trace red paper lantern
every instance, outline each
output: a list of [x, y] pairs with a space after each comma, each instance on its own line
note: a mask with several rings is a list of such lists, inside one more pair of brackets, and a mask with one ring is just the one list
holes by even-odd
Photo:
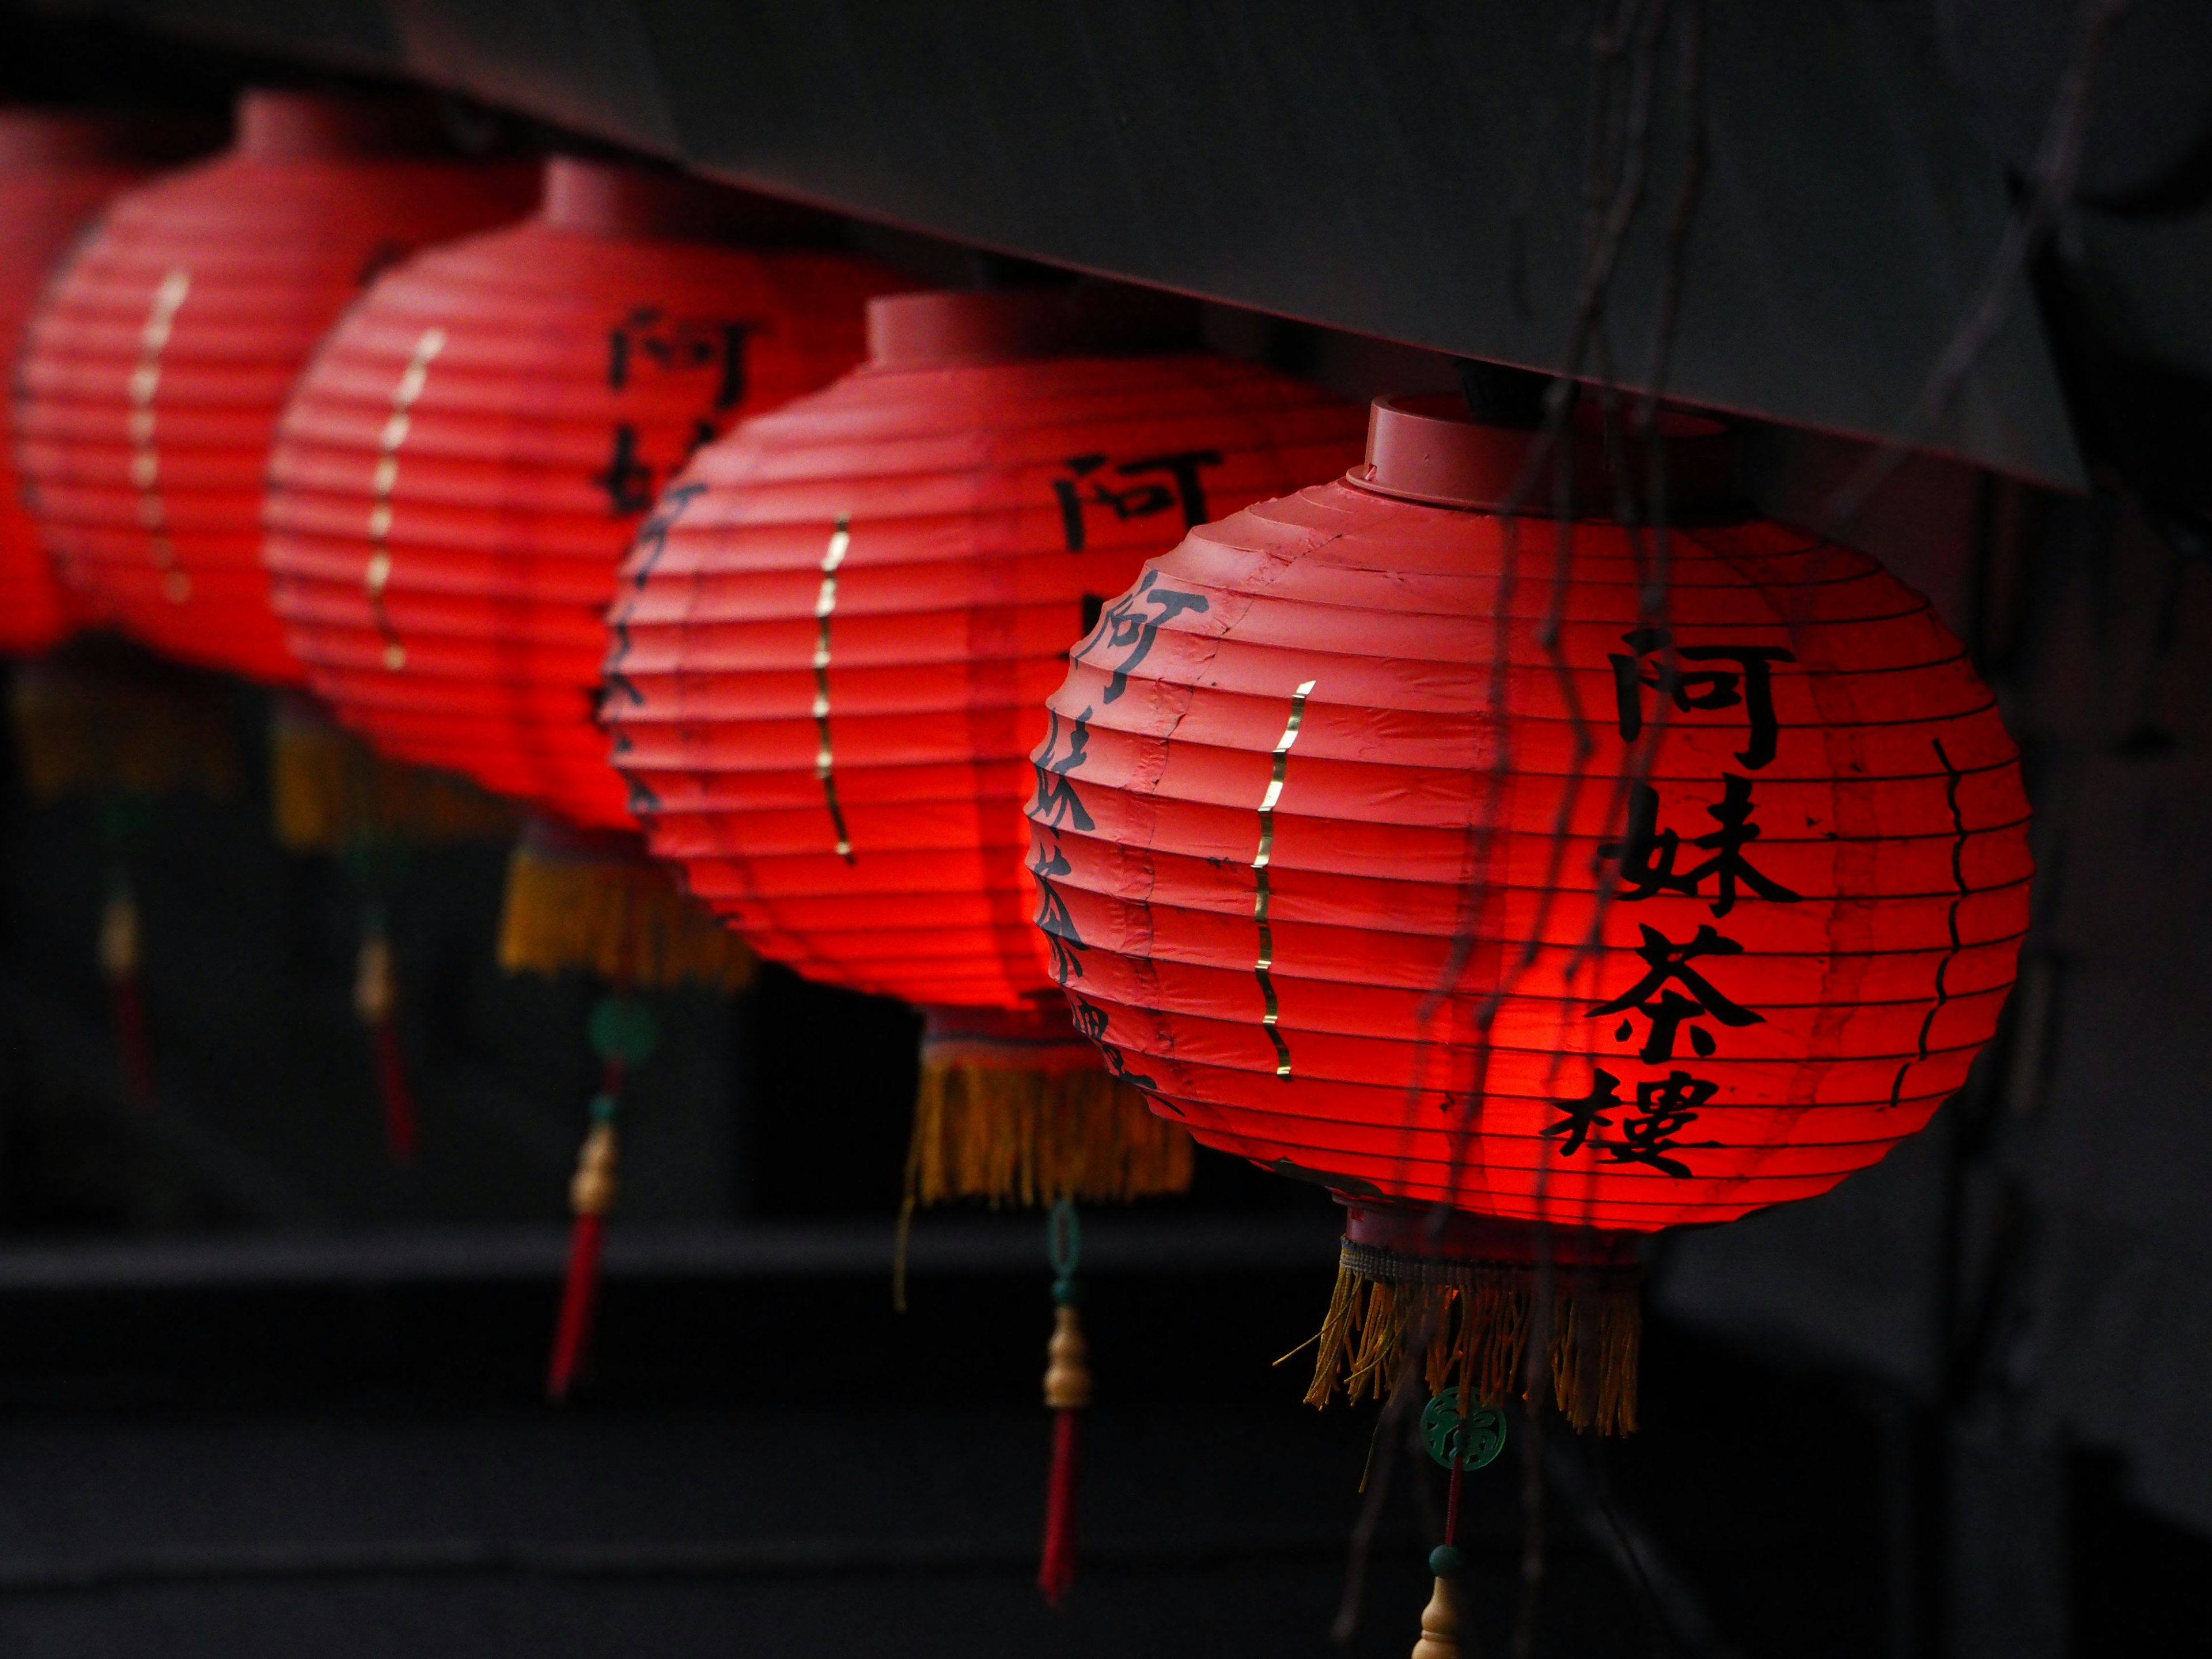
[[[915, 1170], [920, 1196], [976, 1191], [997, 1197], [1127, 1194], [1188, 1179], [1182, 1138], [1133, 1146], [1114, 1125], [1111, 1085], [1069, 1024], [1030, 914], [1022, 810], [1044, 699], [1095, 609], [1194, 523], [1340, 469], [1357, 454], [1358, 412], [1316, 388], [1263, 368], [1188, 349], [1194, 314], [1182, 304], [1112, 289], [900, 295], [870, 306], [871, 362], [826, 391], [744, 425], [702, 453], [663, 500], [626, 568], [605, 709], [655, 851], [763, 953], [829, 983], [903, 997], [931, 1012]], [[947, 1077], [961, 1079], [966, 1126], [926, 1127]]]
[[[1352, 1206], [1345, 1287], [1323, 1343], [1322, 1398], [1339, 1364], [1387, 1387], [1375, 1358], [1412, 1328], [1403, 1300], [1352, 1351], [1374, 1283], [1462, 1295], [1470, 1344], [1507, 1333], [1480, 1382], [1493, 1397], [1511, 1370], [1512, 1319], [1525, 1331], [1532, 1235], [1487, 1218], [1551, 1224], [1551, 1251], [1607, 1279], [1638, 1232], [1725, 1219], [1825, 1190], [1923, 1125], [1994, 1030], [2027, 921], [2030, 863], [2015, 750], [1961, 647], [1917, 597], [1868, 558], [1781, 526], [1729, 514], [1729, 440], [1712, 423], [1676, 417], [1665, 444], [1677, 520], [1655, 586], [1656, 538], [1595, 517], [1616, 500], [1596, 433], [1572, 446], [1588, 519], [1569, 527], [1498, 515], [1526, 460], [1530, 434], [1473, 424], [1449, 398], [1378, 402], [1363, 469], [1199, 529], [1109, 606], [1053, 698], [1030, 805], [1042, 928], [1081, 1024], [1156, 1105], [1206, 1144], [1333, 1188]], [[1596, 1401], [1572, 1373], [1604, 1356], [1554, 1354], [1574, 1413], [1625, 1427], [1633, 1365]], [[1575, 1342], [1633, 1341], [1612, 1279]], [[1468, 1212], [1439, 1234], [1427, 1206]]]
[[[524, 223], [424, 254], [383, 276], [327, 339], [288, 406], [270, 462], [265, 550], [276, 605], [316, 690], [387, 755], [465, 775], [592, 832], [540, 823], [516, 849], [501, 925], [501, 963], [511, 969], [597, 968], [617, 986], [592, 1040], [650, 1021], [628, 1000], [632, 987], [696, 977], [735, 988], [754, 966], [744, 945], [680, 896], [638, 847], [624, 790], [594, 717], [617, 571], [645, 508], [695, 447], [741, 416], [823, 385], [861, 357], [863, 301], [897, 283], [884, 269], [829, 248], [756, 244], [823, 234], [823, 221], [680, 176], [619, 164], [558, 159], [548, 164], [542, 210]], [[616, 1114], [623, 1069], [643, 1055], [617, 1042], [571, 1192], [577, 1224], [548, 1382], [555, 1398], [566, 1395], [588, 1340], [603, 1218], [615, 1199]]]
[[[141, 135], [133, 124], [89, 114], [30, 110], [0, 111], [0, 221], [7, 228], [0, 245], [0, 348], [10, 363], [16, 359], [31, 315], [57, 262], [111, 198], [143, 179], [152, 167]], [[32, 653], [57, 643], [74, 620], [21, 497], [11, 450], [0, 450], [0, 651]]]
[[548, 164], [544, 209], [525, 223], [426, 253], [384, 276], [326, 341], [288, 407], [270, 462], [265, 556], [289, 641], [319, 695], [387, 754], [465, 775], [587, 828], [632, 829], [626, 794], [594, 716], [617, 568], [646, 507], [698, 444], [739, 416], [826, 384], [862, 356], [864, 301], [897, 283], [880, 266], [830, 249], [740, 245], [788, 221], [784, 211], [699, 182], [619, 164], [561, 159]]
[[29, 330], [19, 405], [21, 464], [46, 546], [87, 613], [179, 657], [278, 683], [300, 678], [270, 606], [259, 554], [259, 499], [276, 411], [314, 344], [369, 277], [413, 247], [481, 228], [522, 210], [528, 185], [520, 170], [435, 158], [435, 131], [415, 100], [255, 92], [240, 100], [237, 147], [217, 159], [122, 197], [61, 274]]

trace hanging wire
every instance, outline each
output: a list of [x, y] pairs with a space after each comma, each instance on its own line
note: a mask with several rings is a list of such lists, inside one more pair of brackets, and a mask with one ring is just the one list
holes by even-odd
[[[1586, 137], [1586, 255], [1566, 351], [1544, 400], [1543, 422], [1500, 512], [1506, 537], [1496, 599], [1491, 707], [1496, 731], [1489, 795], [1473, 835], [1468, 890], [1443, 972], [1419, 1011], [1404, 1143], [1408, 1148], [1435, 1019], [1470, 964], [1487, 895], [1501, 781], [1510, 774], [1508, 627], [1518, 574], [1517, 518], [1554, 455], [1555, 544], [1552, 602], [1539, 638], [1565, 696], [1574, 737], [1574, 762], [1553, 828], [1549, 871], [1535, 927], [1474, 1014], [1475, 1077], [1460, 1103], [1446, 1198], [1435, 1206], [1431, 1226], [1439, 1231], [1456, 1195], [1483, 1104], [1491, 1027], [1505, 1000], [1537, 958], [1594, 741], [1560, 644], [1571, 556], [1571, 444], [1564, 444], [1585, 365], [1595, 366], [1604, 445], [1620, 490], [1615, 515], [1641, 569], [1639, 621], [1664, 627], [1671, 571], [1669, 486], [1659, 417], [1679, 319], [1687, 247], [1708, 166], [1702, 0], [1623, 0], [1582, 34], [1591, 63], [1592, 100]], [[2073, 196], [2085, 125], [2087, 89], [2110, 29], [2130, 0], [2091, 0], [2074, 57], [2061, 80], [2026, 203], [2014, 212], [1982, 286], [1896, 432], [1831, 499], [1815, 561], [1801, 577], [1801, 607], [1808, 606], [1823, 574], [1820, 556], [1836, 530], [1857, 514], [1954, 401], [1967, 375], [2007, 319], [2021, 275]], [[1676, 88], [1685, 127], [1686, 156], [1668, 219], [1644, 386], [1629, 427], [1646, 453], [1645, 500], [1639, 514], [1620, 463], [1619, 399], [1601, 325], [1620, 247], [1643, 201], [1650, 142], [1654, 78], [1661, 47], [1679, 17]], [[1522, 1589], [1511, 1648], [1516, 1659], [1531, 1659], [1544, 1565], [1543, 1474], [1532, 1432], [1524, 1471]], [[1539, 1214], [1536, 1284], [1524, 1384], [1534, 1428], [1555, 1264], [1545, 1217]], [[1636, 785], [1647, 781], [1668, 724], [1664, 698], [1619, 768], [1605, 821], [1618, 830]], [[1363, 1569], [1388, 1489], [1387, 1464], [1363, 1507], [1334, 1633], [1340, 1643], [1356, 1628]], [[1619, 885], [1617, 870], [1600, 869], [1589, 927], [1563, 969], [1566, 983], [1602, 959], [1604, 919]], [[1516, 199], [1509, 242], [1512, 294], [1524, 297], [1527, 199]], [[1387, 1402], [1377, 1441], [1391, 1442], [1411, 1403], [1409, 1369]], [[1433, 1316], [1424, 1315], [1409, 1352], [1425, 1351]], [[1677, 672], [1672, 640], [1662, 647], [1662, 673]], [[1625, 57], [1628, 88], [1618, 94]]]
[[[1491, 1029], [1506, 999], [1538, 957], [1571, 840], [1571, 825], [1597, 743], [1563, 644], [1574, 533], [1573, 447], [1567, 436], [1585, 363], [1598, 360], [1608, 453], [1619, 453], [1618, 400], [1601, 327], [1621, 248], [1645, 198], [1659, 61], [1674, 19], [1680, 19], [1676, 88], [1687, 137], [1685, 164], [1667, 224], [1662, 290], [1655, 313], [1646, 386], [1633, 425], [1646, 444], [1649, 514], [1639, 514], [1627, 484], [1632, 469], [1614, 462], [1621, 496], [1616, 517], [1640, 555], [1639, 607], [1646, 624], [1663, 619], [1668, 584], [1668, 479], [1657, 418], [1679, 313], [1684, 261], [1706, 167], [1700, 0], [1624, 0], [1584, 33], [1593, 85], [1585, 149], [1585, 258], [1561, 370], [1547, 390], [1540, 428], [1499, 511], [1504, 542], [1494, 609], [1490, 710], [1494, 741], [1487, 794], [1472, 834], [1467, 889], [1444, 966], [1419, 1007], [1399, 1160], [1407, 1164], [1437, 1014], [1453, 997], [1477, 945], [1500, 808], [1515, 757], [1510, 742], [1511, 613], [1519, 580], [1518, 520], [1548, 464], [1553, 466], [1554, 552], [1547, 611], [1538, 636], [1569, 714], [1574, 757], [1551, 829], [1547, 878], [1529, 938], [1474, 1013], [1474, 1075], [1458, 1105], [1445, 1197], [1433, 1207], [1429, 1227], [1439, 1233], [1458, 1196], [1485, 1098]], [[1515, 1659], [1530, 1656], [1545, 1560], [1540, 1420], [1555, 1265], [1541, 1199], [1549, 1159], [1540, 1157], [1535, 1288], [1523, 1384], [1531, 1430], [1524, 1442], [1522, 1590], [1515, 1629]], [[1365, 1562], [1388, 1492], [1387, 1461], [1382, 1476], [1368, 1485], [1333, 1635], [1341, 1644], [1356, 1630]], [[1622, 823], [1634, 784], [1648, 775], [1667, 726], [1664, 702], [1617, 775], [1607, 823]], [[1414, 1367], [1402, 1367], [1376, 1429], [1378, 1443], [1394, 1444], [1413, 1406]], [[1616, 880], [1603, 873], [1587, 937], [1566, 964], [1567, 982], [1594, 957]], [[1424, 1352], [1435, 1337], [1433, 1304], [1408, 1334], [1408, 1353]], [[1650, 556], [1642, 556], [1636, 527], [1645, 519], [1653, 528]]]
[[[1564, 644], [1565, 609], [1571, 589], [1574, 527], [1573, 444], [1566, 440], [1578, 397], [1577, 377], [1593, 356], [1601, 360], [1601, 398], [1611, 398], [1611, 366], [1601, 329], [1620, 251], [1645, 197], [1659, 52], [1672, 10], [1669, 0], [1624, 0], [1607, 27], [1592, 31], [1592, 164], [1585, 189], [1588, 252], [1562, 368], [1546, 393], [1544, 422], [1498, 511], [1506, 544], [1495, 611], [1491, 719], [1501, 732], [1510, 726], [1510, 642], [1511, 605], [1517, 583], [1518, 521], [1548, 464], [1552, 470], [1554, 553], [1549, 606], [1538, 635], [1569, 714], [1575, 758], [1552, 824], [1547, 876], [1528, 941], [1502, 971], [1474, 1016], [1479, 1054], [1487, 1054], [1489, 1032], [1505, 1001], [1538, 958], [1570, 843], [1572, 817], [1597, 745]], [[1480, 902], [1462, 907], [1462, 931], [1455, 937], [1445, 969], [1418, 1015], [1424, 1032], [1468, 967], [1476, 939]], [[1510, 744], [1502, 739], [1496, 744], [1473, 878], [1478, 892], [1488, 885], [1488, 854], [1514, 759]], [[1482, 1103], [1480, 1090], [1470, 1090], [1461, 1108], [1447, 1195], [1432, 1224], [1440, 1227], [1471, 1146]], [[1624, 528], [1632, 531], [1638, 514], [1626, 499], [1618, 510]], [[1614, 95], [1625, 53], [1629, 82], [1625, 98]], [[1627, 791], [1624, 782], [1616, 815], [1625, 815]], [[1607, 162], [1611, 161], [1611, 191], [1604, 190]]]
[[[1375, 1443], [1385, 1455], [1375, 1461], [1349, 1544], [1343, 1592], [1331, 1628], [1331, 1640], [1340, 1646], [1348, 1644], [1357, 1633], [1368, 1565], [1391, 1486], [1393, 1474], [1401, 1459], [1406, 1426], [1415, 1420], [1414, 1397], [1418, 1390], [1418, 1366], [1401, 1365], [1375, 1431]], [[1425, 1312], [1408, 1340], [1425, 1343], [1431, 1334], [1431, 1316]]]

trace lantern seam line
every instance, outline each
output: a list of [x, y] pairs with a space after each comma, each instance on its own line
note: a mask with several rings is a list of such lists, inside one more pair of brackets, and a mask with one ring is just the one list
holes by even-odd
[[847, 823], [836, 792], [830, 716], [829, 669], [831, 653], [831, 621], [838, 595], [837, 573], [849, 548], [849, 513], [838, 515], [821, 563], [821, 581], [814, 607], [817, 631], [812, 659], [815, 684], [812, 710], [818, 734], [815, 770], [824, 793], [825, 804], [835, 831], [836, 853], [849, 866], [856, 860]]
[[380, 434], [377, 459], [373, 475], [368, 532], [372, 553], [364, 568], [363, 586], [378, 632], [383, 639], [381, 659], [386, 670], [397, 672], [406, 667], [407, 653], [389, 615], [385, 596], [392, 566], [389, 534], [393, 515], [392, 499], [398, 477], [398, 453], [411, 432], [411, 409], [424, 390], [429, 366], [447, 343], [447, 331], [434, 325], [422, 331], [390, 397], [391, 411]]
[[[1127, 998], [1087, 988], [1085, 994], [1094, 1002], [1133, 1013], [1143, 1012], [1143, 1006]], [[1517, 1042], [1499, 1045], [1499, 1052], [1542, 1056], [1553, 1051], [1542, 1044]], [[1312, 985], [1350, 983], [1358, 988], [1389, 991], [1403, 988], [1371, 981], [1350, 981], [1317, 979], [1301, 981]], [[1920, 998], [1869, 1000], [1859, 1006], [1871, 1009], [1893, 1010], [1919, 1005]], [[1928, 1057], [1953, 1056], [1978, 1050], [1974, 1042], [1965, 1042], [1941, 1048], [1930, 1047]], [[1825, 1109], [1826, 1105], [1874, 1106], [1881, 1103], [1878, 1097], [1862, 1100], [1826, 1103], [1815, 1109]], [[1978, 998], [2002, 994], [2008, 988], [1992, 985], [1966, 994]], [[1818, 1003], [1768, 1004], [1791, 1012], [1818, 1008]], [[1373, 1040], [1401, 1047], [1417, 1046], [1413, 1039], [1393, 1037]], [[1188, 957], [1163, 958], [1188, 966], [1203, 966]], [[1779, 1063], [1772, 1057], [1751, 1056], [1751, 1064]], [[1509, 1097], [1539, 1101], [1549, 1098], [1544, 1093]], [[1906, 1065], [1919, 1064], [1919, 1056], [1909, 1051], [1905, 1057]], [[1716, 1104], [1710, 1110], [1739, 1109], [1736, 1104]], [[1859, 1058], [1877, 1061], [1889, 1057], [1875, 1054]], [[1146, 1052], [1165, 1059], [1165, 1050], [1143, 1049]], [[1354, 1030], [1338, 1030], [1337, 1035], [1355, 1035]], [[1840, 1060], [1849, 1056], [1827, 1056]]]
[[1271, 915], [1272, 885], [1269, 871], [1274, 837], [1274, 813], [1284, 789], [1289, 753], [1300, 732], [1306, 701], [1317, 682], [1309, 679], [1297, 686], [1283, 734], [1273, 749], [1270, 780], [1259, 806], [1260, 833], [1257, 848], [1251, 866], [1256, 875], [1253, 912], [1258, 934], [1258, 951], [1254, 970], [1263, 1000], [1262, 1024], [1277, 1054], [1276, 1077], [1287, 1082], [1292, 1076], [1291, 1052], [1279, 1028], [1279, 1009], [1278, 994], [1272, 977], [1274, 951]]
[[176, 266], [167, 271], [155, 289], [141, 331], [139, 356], [127, 385], [131, 410], [126, 428], [131, 447], [131, 477], [137, 490], [139, 521], [147, 532], [149, 560], [162, 576], [161, 592], [172, 604], [181, 605], [191, 598], [191, 586], [189, 575], [179, 568], [175, 545], [167, 526], [165, 504], [159, 489], [160, 461], [156, 442], [156, 398], [161, 378], [161, 360], [173, 335], [175, 319], [191, 290], [191, 275], [188, 267]]
[[1936, 999], [1924, 1015], [1917, 1037], [1917, 1056], [1901, 1064], [1893, 1082], [1890, 1103], [1893, 1108], [1899, 1104], [1906, 1074], [1913, 1065], [1928, 1060], [1933, 1024], [1950, 999], [1947, 979], [1951, 966], [1964, 947], [1959, 927], [1959, 909], [1972, 893], [1964, 876], [1963, 860], [1968, 834], [1957, 795], [1963, 775], [1951, 761], [1939, 738], [1931, 739], [1931, 744], [1946, 773], [1946, 800], [1955, 830], [1951, 860], [1955, 894], [1949, 905], [1947, 920], [1950, 945], [1937, 964], [1935, 977]]

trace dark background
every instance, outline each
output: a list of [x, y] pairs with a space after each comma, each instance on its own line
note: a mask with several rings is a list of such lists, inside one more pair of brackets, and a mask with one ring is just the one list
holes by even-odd
[[[242, 762], [231, 798], [173, 797], [125, 852], [140, 898], [158, 1100], [143, 1109], [125, 1091], [94, 945], [115, 853], [93, 804], [0, 799], [0, 1651], [40, 1654], [1056, 1654], [1404, 1653], [1413, 1639], [1440, 1477], [1371, 1441], [1373, 1408], [1307, 1411], [1294, 1347], [1318, 1324], [1334, 1267], [1326, 1197], [1208, 1157], [1192, 1198], [1091, 1218], [1087, 1306], [1097, 1374], [1081, 1583], [1059, 1616], [1032, 1589], [1048, 1427], [1037, 1394], [1050, 1310], [1040, 1219], [972, 1213], [921, 1222], [908, 1314], [890, 1311], [888, 1262], [915, 1060], [910, 1014], [768, 970], [747, 994], [661, 997], [662, 1049], [634, 1081], [595, 1370], [565, 1410], [541, 1401], [569, 1175], [592, 1084], [585, 981], [501, 977], [490, 962], [505, 848], [418, 849], [392, 899], [403, 1013], [425, 1134], [417, 1166], [390, 1164], [351, 987], [363, 896], [337, 861], [282, 853], [269, 836], [263, 696], [213, 682]], [[1536, 1653], [2014, 1658], [2203, 1652], [2199, 1589], [2212, 1569], [2212, 720], [2203, 306], [2212, 252], [2188, 105], [2134, 52], [2118, 58], [2089, 194], [2032, 265], [1958, 412], [1849, 526], [1969, 640], [2022, 743], [2038, 819], [2038, 924], [2004, 1034], [1933, 1130], [1826, 1198], [1654, 1249], [1642, 1432], [1626, 1443], [1543, 1445]], [[455, 132], [478, 144], [625, 143], [851, 212], [854, 240], [937, 281], [969, 280], [974, 246], [1200, 291], [1217, 344], [1298, 368], [1352, 395], [1454, 383], [1441, 348], [1552, 364], [1559, 281], [1524, 317], [1496, 280], [1544, 84], [1578, 84], [1551, 13], [1409, 5], [1387, 21], [1329, 6], [1055, 9], [824, 5], [118, 3], [0, 9], [0, 82], [9, 95], [223, 109], [238, 83], [379, 72], [448, 88]], [[1717, 220], [1692, 264], [1678, 386], [1746, 416], [1761, 505], [1809, 523], [1902, 412], [2025, 184], [2019, 112], [2045, 106], [2049, 64], [1992, 48], [1976, 7], [1822, 0], [1715, 37]], [[1528, 1529], [1524, 1434], [1469, 1490], [1480, 1650], [1510, 1651]], [[1393, 1471], [1354, 1638], [1330, 1646], [1369, 1458]], [[1142, 206], [1178, 167], [1216, 193], [1155, 223]], [[1468, 82], [1359, 101], [1427, 54]], [[2130, 106], [2175, 112], [2166, 151], [2110, 122]], [[1112, 38], [1081, 80], [1056, 79], [1089, 23]], [[1647, 262], [1621, 331], [1640, 340]], [[1200, 96], [1237, 118], [1179, 122]]]

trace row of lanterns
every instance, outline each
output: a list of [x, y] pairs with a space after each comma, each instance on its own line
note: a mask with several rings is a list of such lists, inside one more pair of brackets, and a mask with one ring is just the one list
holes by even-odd
[[[1106, 286], [927, 295], [821, 239], [810, 221], [685, 179], [615, 162], [554, 160], [532, 215], [518, 168], [443, 159], [401, 105], [252, 93], [230, 153], [155, 180], [24, 118], [0, 131], [0, 205], [25, 260], [50, 258], [112, 196], [32, 312], [30, 280], [0, 270], [4, 331], [22, 333], [15, 454], [36, 526], [0, 507], [9, 644], [33, 650], [81, 621], [305, 695], [388, 759], [457, 775], [533, 811], [509, 897], [509, 960], [583, 962], [615, 984], [592, 1033], [609, 1069], [575, 1193], [580, 1238], [556, 1386], [573, 1370], [613, 1166], [621, 1076], [652, 1047], [637, 988], [690, 973], [735, 983], [750, 949], [830, 984], [905, 998], [927, 1015], [908, 1199], [1066, 1203], [1179, 1189], [1196, 1141], [1336, 1193], [1348, 1224], [1310, 1397], [1425, 1382], [1452, 1480], [1491, 1452], [1508, 1395], [1548, 1394], [1577, 1426], [1634, 1426], [1637, 1239], [1820, 1193], [1923, 1124], [1993, 1031], [2027, 913], [2026, 813], [2013, 746], [1956, 640], [1879, 566], [1741, 509], [1727, 431], [1686, 415], [1657, 428], [1674, 525], [1656, 536], [1619, 509], [1645, 471], [1590, 423], [1558, 440], [1475, 422], [1456, 399], [1384, 399], [1364, 413], [1287, 375], [1201, 349], [1188, 305]], [[1054, 1217], [1064, 1318], [1054, 1352], [1067, 1496], [1082, 1375], [1072, 1212]], [[1065, 1587], [1073, 1518], [1060, 1513], [1046, 1586]], [[667, 895], [647, 852], [725, 927]]]

